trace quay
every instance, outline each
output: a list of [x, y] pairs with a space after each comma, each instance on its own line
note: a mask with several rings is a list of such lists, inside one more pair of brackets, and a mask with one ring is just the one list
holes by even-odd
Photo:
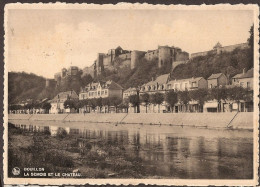
[[67, 122], [77, 122], [100, 123], [127, 124], [159, 125], [182, 126], [189, 126], [202, 128], [217, 129], [239, 129], [254, 130], [254, 124], [259, 124], [257, 121], [254, 123], [254, 112], [231, 112], [229, 113], [111, 113], [100, 113], [96, 114], [92, 113], [82, 114], [75, 113], [67, 114], [8, 114], [8, 121], [16, 120], [29, 121], [31, 122], [36, 121], [57, 121], [66, 123]]

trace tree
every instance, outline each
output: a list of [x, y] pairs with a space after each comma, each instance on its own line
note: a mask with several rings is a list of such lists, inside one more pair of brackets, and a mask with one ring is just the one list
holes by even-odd
[[171, 90], [167, 92], [165, 96], [165, 98], [166, 102], [170, 105], [171, 111], [171, 112], [175, 111], [173, 109], [175, 105], [178, 101], [177, 93], [175, 92], [173, 91], [175, 90]]
[[181, 104], [185, 106], [185, 110], [186, 112], [188, 107], [187, 106], [190, 100], [189, 92], [186, 90], [184, 91], [178, 91], [177, 93], [178, 97], [178, 101], [179, 100]]
[[[104, 106], [108, 106], [108, 113], [109, 111], [110, 102], [109, 98], [103, 98], [102, 101], [102, 105]], [[106, 107], [105, 109], [105, 114], [106, 112]]]
[[236, 86], [235, 87], [229, 88], [228, 91], [228, 96], [227, 96], [230, 100], [234, 100], [237, 104], [238, 108], [238, 111], [240, 111], [239, 104], [241, 100], [246, 100], [248, 98], [247, 95], [247, 90], [245, 88]]
[[140, 112], [139, 109], [140, 100], [139, 99], [139, 95], [138, 95], [134, 94], [136, 95], [130, 95], [129, 97], [129, 101], [132, 105], [134, 107], [135, 113], [139, 113]]
[[45, 108], [45, 110], [48, 114], [51, 107], [51, 104], [49, 102], [45, 102], [41, 104], [43, 105], [41, 106], [44, 110]]
[[214, 99], [217, 100], [218, 103], [217, 112], [222, 111], [221, 102], [222, 100], [226, 100], [228, 98], [227, 93], [227, 89], [224, 87], [215, 87], [217, 88], [212, 88], [210, 92], [210, 99]]
[[152, 95], [151, 96], [151, 102], [154, 104], [158, 105], [158, 113], [160, 113], [160, 106], [164, 100], [164, 95], [161, 93], [158, 92]]
[[147, 106], [149, 105], [150, 101], [150, 95], [147, 93], [145, 93], [141, 95], [141, 102], [145, 103], [146, 109], [146, 114], [147, 112]]
[[248, 39], [248, 43], [250, 48], [249, 51], [249, 63], [247, 67], [247, 70], [251, 68], [252, 66], [253, 68], [254, 62], [254, 25], [252, 25], [249, 31], [250, 35]]
[[89, 104], [93, 110], [95, 110], [97, 105], [97, 101], [96, 98], [92, 98], [94, 99], [90, 99]]
[[117, 113], [117, 109], [120, 104], [122, 103], [122, 99], [118, 97], [111, 97], [110, 99], [109, 97], [109, 102], [111, 105], [112, 106], [116, 107], [115, 108], [116, 113]]
[[253, 50], [254, 48], [254, 25], [251, 26], [249, 31], [250, 35], [248, 39], [248, 43], [251, 49]]
[[100, 109], [100, 113], [101, 113], [103, 104], [102, 99], [101, 97], [100, 97], [96, 99], [96, 104], [99, 108]]
[[64, 108], [67, 109], [68, 108], [77, 110], [78, 108], [78, 104], [76, 100], [67, 99], [64, 103]]
[[203, 106], [205, 102], [206, 101], [207, 101], [208, 94], [208, 90], [206, 89], [198, 89], [196, 90], [191, 90], [189, 93], [191, 99], [198, 102], [199, 108], [199, 112], [203, 112]]

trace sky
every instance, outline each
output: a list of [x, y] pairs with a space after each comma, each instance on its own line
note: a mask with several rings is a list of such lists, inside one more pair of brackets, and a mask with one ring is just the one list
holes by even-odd
[[160, 45], [176, 46], [189, 53], [211, 50], [218, 41], [224, 46], [246, 42], [249, 35], [249, 30], [253, 22], [253, 11], [249, 10], [172, 10], [150, 9], [135, 9], [125, 10], [115, 9], [116, 10], [97, 9], [9, 9], [7, 18], [8, 66], [8, 71], [33, 73], [48, 78], [53, 78], [55, 73], [59, 72], [63, 67], [67, 68], [72, 65], [82, 68], [92, 65], [97, 56], [97, 53], [107, 53], [108, 49], [113, 49], [119, 46], [127, 50], [141, 50], [145, 51], [155, 49]]

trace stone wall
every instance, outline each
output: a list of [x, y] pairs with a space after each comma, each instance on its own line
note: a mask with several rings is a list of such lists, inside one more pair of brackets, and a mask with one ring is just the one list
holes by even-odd
[[131, 59], [131, 53], [126, 53], [125, 54], [121, 54], [117, 57], [119, 58], [127, 60], [125, 59]]
[[158, 55], [159, 51], [158, 50], [154, 50], [152, 51], [148, 51], [145, 55], [145, 59], [149, 60], [150, 61], [156, 58], [158, 58]]
[[178, 52], [177, 54], [176, 52], [175, 61], [184, 61], [189, 59], [189, 53], [185, 52]]
[[244, 43], [240, 44], [237, 44], [228, 46], [220, 47], [222, 48], [217, 48], [217, 54], [219, 54], [223, 52], [231, 52], [237, 48], [244, 49], [249, 47], [248, 43]]
[[8, 117], [9, 122], [12, 122], [12, 120], [49, 121], [82, 122], [105, 123], [121, 123], [130, 124], [165, 125], [169, 125], [176, 126], [174, 125], [184, 126], [188, 126], [206, 128], [214, 128], [226, 129], [228, 125], [233, 127], [233, 129], [253, 129], [254, 125], [258, 125], [257, 121], [253, 124], [254, 121], [253, 116], [253, 112], [244, 112], [237, 113], [227, 112], [225, 113], [127, 113], [109, 113], [97, 114], [93, 113], [81, 114], [36, 114], [32, 115], [26, 114], [9, 114]]

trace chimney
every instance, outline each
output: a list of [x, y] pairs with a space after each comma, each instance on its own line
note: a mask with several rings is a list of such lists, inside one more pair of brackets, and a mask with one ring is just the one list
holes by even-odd
[[245, 68], [243, 68], [243, 74], [245, 74]]

